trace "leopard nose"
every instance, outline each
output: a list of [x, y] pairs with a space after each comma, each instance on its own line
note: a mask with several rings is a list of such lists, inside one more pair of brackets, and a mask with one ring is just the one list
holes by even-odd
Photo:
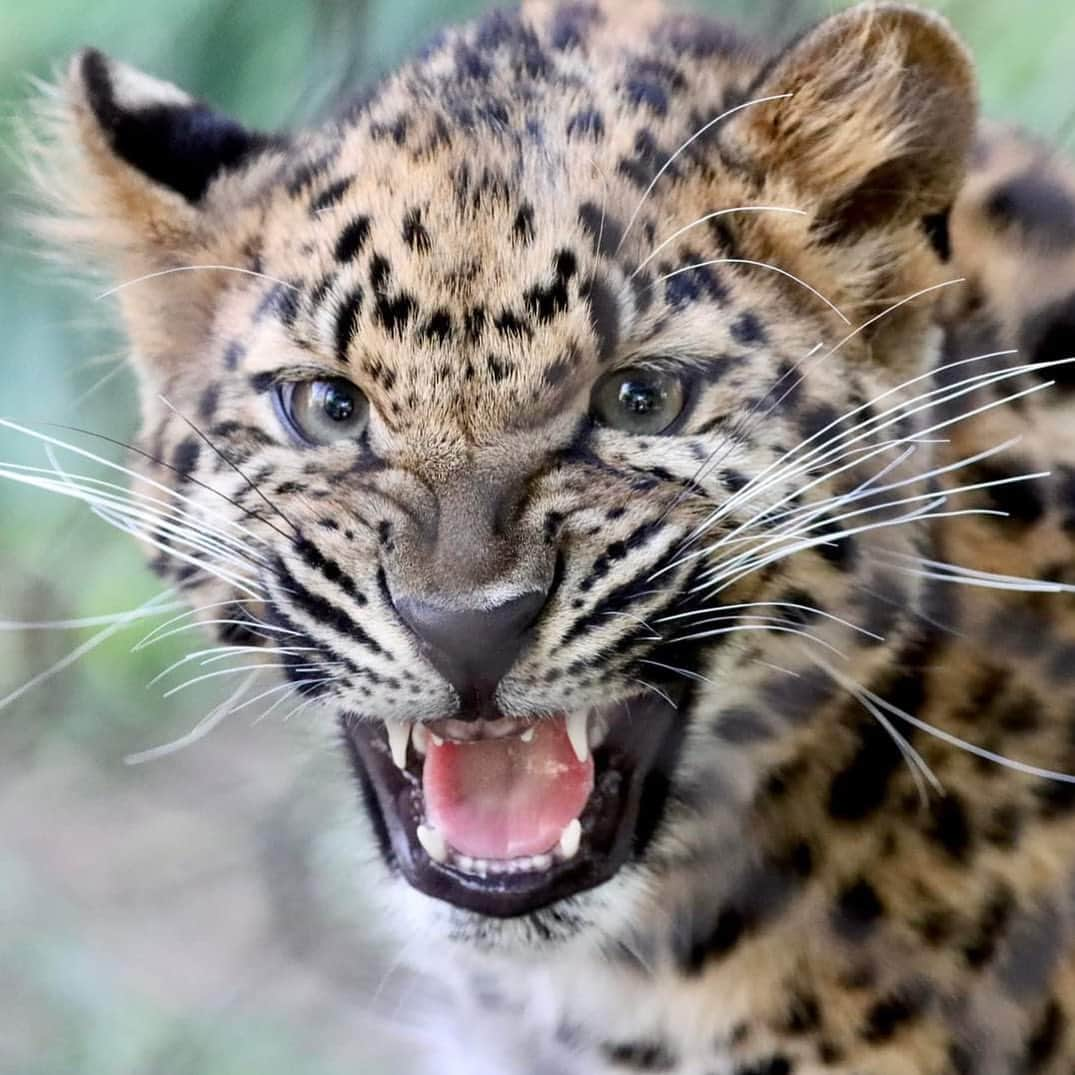
[[424, 655], [454, 688], [460, 699], [460, 712], [454, 717], [465, 720], [496, 719], [495, 694], [498, 683], [509, 670], [528, 640], [530, 629], [544, 606], [546, 595], [544, 591], [532, 591], [500, 604], [486, 608], [445, 607], [423, 599], [402, 596], [394, 601], [398, 614], [419, 640]]

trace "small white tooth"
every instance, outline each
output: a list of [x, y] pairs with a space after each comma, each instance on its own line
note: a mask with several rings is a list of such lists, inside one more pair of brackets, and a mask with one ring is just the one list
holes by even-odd
[[431, 733], [431, 738], [434, 744], [438, 747], [444, 746], [444, 739], [434, 733]]
[[425, 756], [428, 746], [430, 735], [427, 726], [420, 724], [414, 724], [412, 732], [412, 743], [417, 753], [421, 756]]
[[390, 721], [386, 723], [390, 748], [393, 760], [399, 769], [405, 769], [407, 761], [407, 752], [412, 726], [411, 722]]
[[581, 823], [577, 817], [567, 824], [562, 833], [559, 844], [559, 850], [564, 859], [568, 860], [574, 857], [579, 849], [581, 837]]
[[424, 849], [431, 859], [439, 863], [446, 863], [448, 859], [448, 847], [443, 837], [436, 828], [424, 825], [418, 825], [416, 832], [417, 838]]
[[536, 734], [533, 726], [529, 726], [520, 736], [522, 742], [527, 743], [532, 742]]
[[581, 712], [570, 714], [566, 720], [567, 734], [579, 762], [585, 762], [589, 757], [589, 749], [587, 729], [588, 721], [588, 714], [585, 710]]

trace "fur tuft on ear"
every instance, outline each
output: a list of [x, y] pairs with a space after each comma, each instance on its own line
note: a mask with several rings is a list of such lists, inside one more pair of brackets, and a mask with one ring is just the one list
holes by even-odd
[[128, 271], [166, 266], [186, 255], [213, 231], [213, 221], [229, 210], [246, 190], [223, 180], [257, 171], [258, 161], [272, 162], [285, 140], [248, 130], [177, 88], [88, 48], [75, 56], [56, 86], [46, 87], [31, 122], [23, 155], [40, 205], [30, 220], [31, 228], [70, 260], [89, 254], [95, 263], [103, 258], [107, 268]]
[[764, 70], [749, 93], [752, 98], [789, 93], [791, 97], [749, 108], [737, 115], [725, 132], [725, 146], [732, 156], [764, 178], [777, 174], [820, 203], [814, 226], [830, 241], [850, 240], [868, 231], [924, 222], [946, 212], [955, 200], [975, 133], [978, 101], [973, 67], [967, 52], [942, 17], [896, 3], [859, 6], [826, 20], [791, 45]]

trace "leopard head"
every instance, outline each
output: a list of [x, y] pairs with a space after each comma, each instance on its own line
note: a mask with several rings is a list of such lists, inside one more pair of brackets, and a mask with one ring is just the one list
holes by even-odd
[[610, 7], [537, 4], [451, 32], [324, 126], [276, 135], [252, 132], [187, 95], [91, 50], [78, 55], [53, 100], [33, 164], [48, 207], [36, 223], [57, 244], [113, 278], [143, 395], [136, 530], [158, 567], [235, 644], [278, 671], [307, 722], [335, 740], [358, 785], [353, 814], [380, 842], [379, 874], [398, 914], [436, 932], [498, 944], [609, 934], [684, 889], [685, 865], [708, 861], [716, 878], [748, 847], [758, 782], [789, 752], [823, 748], [835, 668], [875, 668], [891, 660], [917, 592], [875, 557], [913, 549], [915, 515], [928, 505], [926, 409], [905, 404], [936, 353], [933, 295], [946, 280], [944, 227], [976, 120], [969, 60], [942, 20], [897, 4], [855, 9], [829, 19], [773, 58], [711, 23], [642, 5], [613, 19]]

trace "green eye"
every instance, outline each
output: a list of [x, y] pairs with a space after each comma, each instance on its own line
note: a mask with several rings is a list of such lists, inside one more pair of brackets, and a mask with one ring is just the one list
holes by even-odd
[[596, 384], [590, 405], [593, 415], [601, 425], [633, 434], [659, 434], [668, 428], [683, 411], [686, 393], [680, 378], [650, 368], [632, 367], [609, 374]]
[[369, 404], [363, 393], [351, 383], [340, 378], [281, 384], [278, 398], [287, 423], [298, 438], [308, 444], [323, 445], [346, 439], [355, 439], [365, 430], [369, 416]]

